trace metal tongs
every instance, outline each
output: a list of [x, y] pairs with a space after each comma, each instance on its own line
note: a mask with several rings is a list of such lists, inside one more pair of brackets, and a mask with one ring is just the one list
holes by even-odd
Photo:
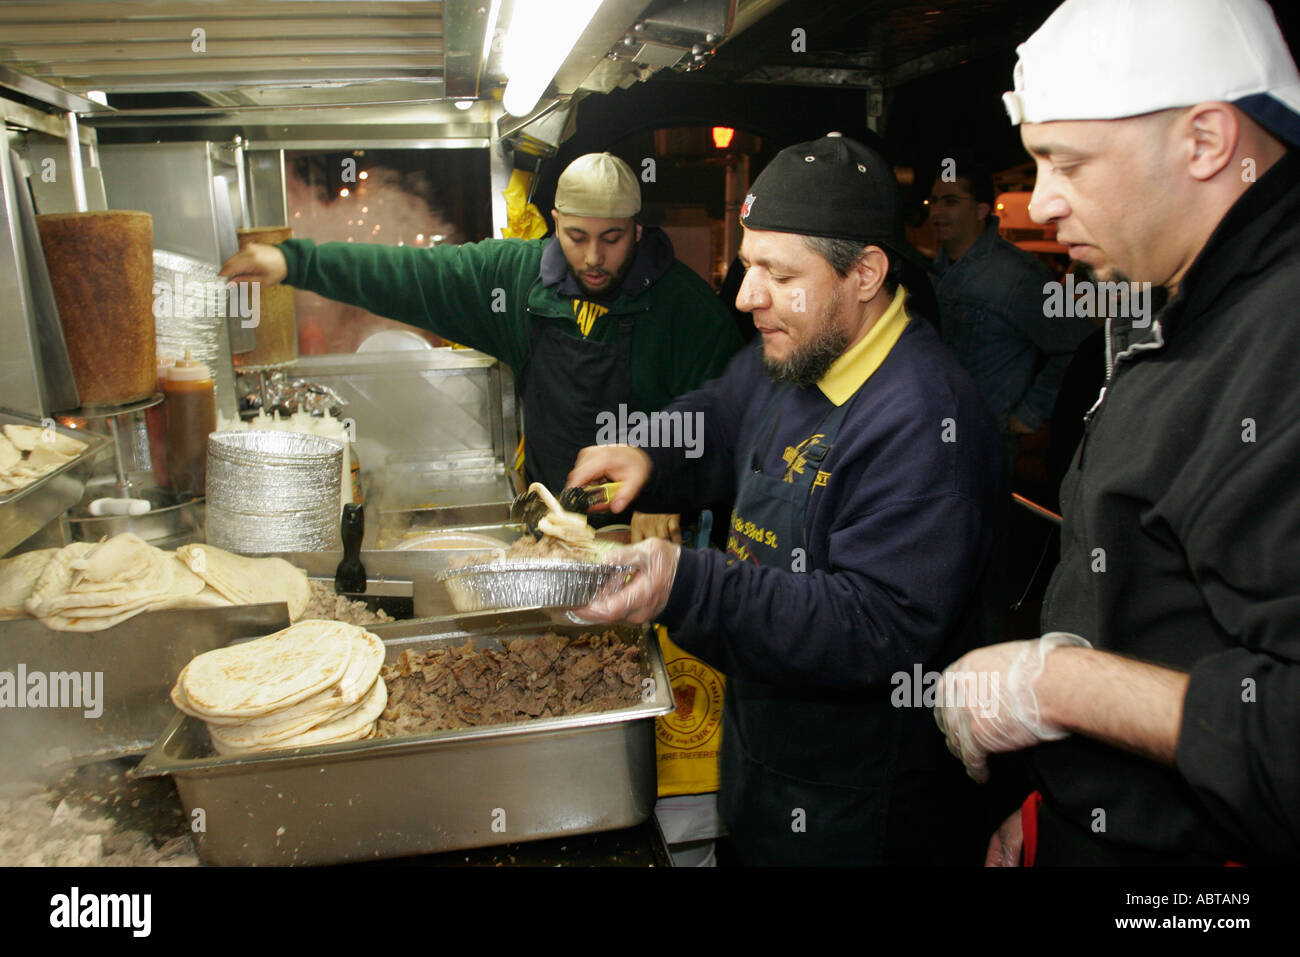
[[[591, 486], [565, 488], [555, 497], [561, 508], [567, 511], [585, 515], [598, 506], [612, 502], [621, 487], [622, 482], [611, 482]], [[512, 520], [521, 522], [534, 537], [540, 540], [542, 534], [537, 525], [550, 511], [546, 501], [535, 491], [530, 489], [516, 496], [512, 503], [510, 513]]]

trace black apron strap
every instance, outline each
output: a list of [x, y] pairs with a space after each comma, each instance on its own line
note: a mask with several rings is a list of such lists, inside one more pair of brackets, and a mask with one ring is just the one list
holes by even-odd
[[596, 342], [571, 335], [563, 327], [563, 321], [534, 315], [529, 352], [522, 378], [521, 392], [524, 417], [525, 449], [525, 472], [529, 481], [539, 481], [554, 491], [562, 489], [580, 448], [596, 444], [600, 413], [618, 414], [620, 404], [632, 409], [631, 368], [631, 343], [634, 317], [619, 316], [619, 333], [614, 343]]

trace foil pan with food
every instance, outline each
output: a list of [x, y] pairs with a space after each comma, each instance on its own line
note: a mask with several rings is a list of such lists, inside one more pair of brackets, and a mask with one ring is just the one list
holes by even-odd
[[630, 566], [566, 559], [539, 559], [512, 561], [479, 561], [473, 564], [449, 569], [436, 575], [436, 580], [444, 584], [456, 609], [463, 612], [517, 608], [576, 608], [587, 604], [606, 591], [616, 590], [626, 583], [633, 571]]
[[533, 482], [525, 496], [535, 498], [542, 507], [526, 520], [527, 527], [536, 529], [536, 537], [527, 533], [512, 545], [497, 552], [490, 560], [478, 554], [452, 563], [452, 567], [435, 576], [445, 586], [456, 609], [462, 612], [536, 607], [564, 609], [583, 606], [604, 593], [617, 590], [631, 578], [632, 567], [604, 562], [604, 558], [619, 545], [615, 541], [599, 541], [583, 514], [567, 512], [544, 486]]

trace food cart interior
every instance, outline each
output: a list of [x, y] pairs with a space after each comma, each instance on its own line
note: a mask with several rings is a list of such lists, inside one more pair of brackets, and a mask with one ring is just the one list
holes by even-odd
[[[363, 503], [365, 584], [345, 596], [390, 620], [364, 626], [383, 640], [388, 666], [407, 648], [500, 647], [509, 636], [579, 635], [545, 610], [458, 612], [438, 576], [491, 539], [506, 545], [522, 534], [509, 506], [524, 485], [516, 468], [522, 430], [513, 374], [500, 360], [300, 290], [274, 301], [264, 290], [256, 325], [234, 294], [211, 310], [219, 265], [249, 239], [299, 238], [430, 246], [515, 234], [506, 191], [522, 177], [527, 199], [548, 216], [558, 173], [577, 155], [598, 150], [643, 157], [642, 191], [684, 260], [718, 288], [739, 247], [738, 206], [752, 177], [780, 147], [836, 129], [886, 148], [908, 190], [949, 137], [989, 136], [1006, 159], [1003, 188], [1023, 188], [1032, 176], [996, 102], [1016, 45], [1052, 10], [1054, 0], [828, 0], [633, 0], [364, 2], [20, 0], [0, 6], [0, 336], [0, 424], [29, 428], [66, 451], [42, 473], [25, 449], [26, 481], [0, 492], [0, 560], [131, 533], [161, 554], [203, 543], [246, 555], [279, 554], [331, 598], [344, 547], [338, 524], [342, 504]], [[0, 749], [0, 863], [327, 863], [418, 856], [420, 863], [671, 863], [654, 820], [653, 720], [674, 705], [653, 631], [621, 628], [619, 640], [639, 647], [655, 690], [638, 703], [606, 714], [301, 748], [287, 756], [214, 756], [202, 721], [178, 713], [169, 692], [194, 656], [290, 626], [286, 601], [225, 601], [213, 607], [161, 607], [98, 631], [58, 630], [21, 610], [0, 621], [0, 671], [11, 675]], [[171, 446], [163, 410], [181, 401], [163, 387], [99, 392], [127, 375], [129, 334], [107, 350], [93, 338], [111, 320], [132, 323], [159, 358], [201, 360], [209, 376], [218, 431], [309, 432], [344, 452], [324, 465], [331, 527], [304, 546], [239, 489], [245, 509], [218, 498], [220, 467], [245, 467], [251, 459], [207, 457], [207, 497], [169, 475], [159, 450]], [[19, 672], [100, 676], [103, 693], [95, 709], [25, 706]], [[105, 252], [143, 228], [144, 267]], [[71, 215], [76, 243], [59, 245], [52, 230]], [[210, 812], [207, 832], [191, 826], [198, 806]], [[494, 828], [493, 812], [508, 807], [511, 827]], [[1034, 526], [1030, 564], [1048, 532]], [[439, 541], [451, 529], [479, 544]]]

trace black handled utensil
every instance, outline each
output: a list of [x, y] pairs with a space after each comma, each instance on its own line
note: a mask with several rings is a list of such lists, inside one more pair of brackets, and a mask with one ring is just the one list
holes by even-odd
[[582, 487], [571, 487], [563, 489], [558, 497], [558, 501], [565, 510], [587, 515], [595, 506], [611, 503], [622, 486], [622, 482], [609, 482], [597, 485]]
[[[593, 486], [564, 488], [556, 498], [562, 509], [585, 515], [595, 506], [611, 502], [621, 487], [622, 482], [611, 482]], [[547, 515], [549, 510], [545, 501], [534, 491], [530, 489], [517, 496], [512, 503], [511, 518], [522, 523], [539, 540], [543, 534], [538, 528], [538, 522]]]
[[337, 569], [334, 583], [336, 593], [360, 594], [366, 592], [367, 582], [366, 570], [360, 559], [360, 555], [364, 530], [364, 518], [362, 505], [349, 503], [344, 505], [341, 526], [341, 534], [343, 549], [343, 557]]

